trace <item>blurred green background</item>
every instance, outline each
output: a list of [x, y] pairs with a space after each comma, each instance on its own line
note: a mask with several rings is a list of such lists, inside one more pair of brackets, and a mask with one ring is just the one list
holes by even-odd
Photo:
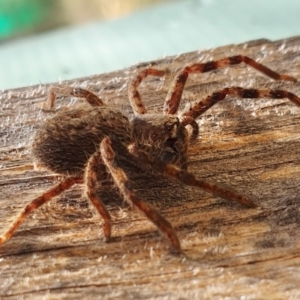
[[145, 0], [141, 1], [125, 0], [0, 0], [0, 89], [14, 88], [33, 84], [46, 83], [86, 76], [111, 71], [129, 66], [136, 63], [160, 58], [166, 55], [175, 55], [180, 53], [262, 38], [274, 40], [300, 34], [300, 0], [294, 0], [163, 0]]

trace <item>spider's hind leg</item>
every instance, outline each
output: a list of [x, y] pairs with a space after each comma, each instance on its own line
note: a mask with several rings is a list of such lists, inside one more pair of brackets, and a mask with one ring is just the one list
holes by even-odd
[[59, 195], [64, 191], [69, 189], [70, 188], [75, 184], [80, 184], [83, 182], [82, 178], [76, 177], [69, 177], [64, 180], [50, 189], [42, 195], [38, 197], [31, 202], [25, 207], [21, 213], [15, 220], [6, 233], [0, 237], [0, 244], [4, 243], [5, 242], [11, 238], [14, 233], [23, 222], [28, 215], [34, 210], [38, 208], [55, 197]]
[[95, 106], [101, 106], [105, 105], [101, 99], [98, 96], [91, 92], [87, 90], [80, 88], [74, 88], [70, 86], [58, 86], [54, 85], [49, 87], [48, 91], [48, 95], [46, 107], [45, 106], [44, 110], [51, 110], [53, 109], [55, 105], [56, 95], [68, 96], [72, 96], [82, 98], [84, 98], [90, 105]]
[[142, 101], [138, 88], [141, 83], [146, 77], [150, 75], [153, 76], [158, 76], [160, 77], [165, 75], [167, 71], [163, 70], [155, 69], [150, 67], [143, 70], [133, 79], [129, 85], [128, 92], [128, 97], [132, 108], [135, 115], [144, 114], [148, 113]]

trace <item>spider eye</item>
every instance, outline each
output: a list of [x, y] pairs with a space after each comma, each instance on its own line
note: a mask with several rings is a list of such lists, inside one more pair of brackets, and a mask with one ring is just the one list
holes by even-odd
[[171, 133], [171, 135], [169, 136], [174, 137], [176, 136], [176, 134], [179, 124], [179, 120], [178, 117], [175, 123], [174, 121], [172, 122], [165, 123], [165, 127], [167, 132]]
[[172, 131], [175, 124], [170, 124], [172, 125], [166, 125], [166, 127], [167, 131], [171, 132]]

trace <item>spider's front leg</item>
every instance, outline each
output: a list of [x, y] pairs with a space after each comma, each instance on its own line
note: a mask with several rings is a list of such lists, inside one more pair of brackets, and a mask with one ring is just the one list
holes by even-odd
[[95, 106], [103, 106], [105, 105], [101, 99], [98, 96], [91, 92], [87, 90], [80, 88], [74, 88], [70, 86], [58, 86], [54, 85], [49, 87], [46, 107], [44, 107], [44, 111], [50, 110], [50, 111], [54, 109], [56, 97], [57, 95], [68, 96], [72, 96], [82, 98], [84, 98], [90, 105]]
[[228, 87], [230, 88], [225, 88], [221, 90], [217, 91], [203, 99], [194, 103], [192, 107], [189, 108], [182, 112], [182, 117], [189, 117], [193, 120], [197, 118], [201, 115], [211, 107], [220, 101], [224, 100], [228, 94], [230, 95], [245, 99], [258, 99], [262, 98], [277, 99], [282, 99], [287, 98], [296, 105], [300, 108], [300, 98], [294, 94], [284, 90], [266, 89], [248, 89], [240, 87]]
[[171, 224], [154, 208], [150, 205], [138, 197], [131, 187], [130, 182], [124, 171], [120, 167], [117, 162], [115, 158], [115, 153], [113, 149], [113, 145], [111, 139], [107, 137], [102, 140], [100, 147], [101, 154], [104, 162], [108, 168], [111, 174], [116, 185], [122, 194], [126, 202], [138, 209], [142, 213], [153, 223], [157, 226], [159, 230], [167, 236], [170, 242], [172, 247], [175, 251], [179, 253], [181, 252], [181, 248], [179, 240], [175, 231]]
[[197, 63], [187, 66], [178, 73], [174, 79], [170, 87], [164, 106], [164, 114], [175, 114], [178, 110], [184, 88], [189, 75], [190, 74], [196, 74], [210, 72], [210, 71], [230, 66], [239, 64], [244, 63], [250, 66], [258, 71], [275, 80], [281, 80], [286, 81], [297, 82], [297, 79], [291, 76], [277, 73], [265, 66], [246, 56], [242, 55], [237, 55], [214, 61], [210, 61], [205, 63]]

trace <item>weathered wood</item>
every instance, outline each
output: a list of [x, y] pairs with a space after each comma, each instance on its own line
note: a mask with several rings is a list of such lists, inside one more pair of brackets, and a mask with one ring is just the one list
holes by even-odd
[[[159, 299], [218, 299], [228, 297], [235, 299], [247, 294], [252, 299], [296, 299], [300, 294], [300, 190], [299, 186], [300, 162], [300, 110], [287, 100], [243, 100], [230, 98], [211, 109], [199, 118], [200, 135], [196, 144], [190, 148], [190, 170], [199, 177], [211, 179], [227, 184], [253, 197], [260, 208], [247, 209], [238, 204], [215, 198], [205, 192], [175, 184], [167, 180], [142, 182], [144, 198], [160, 209], [162, 213], [176, 228], [186, 256], [175, 256], [169, 253], [167, 241], [149, 221], [135, 211], [120, 203], [108, 205], [113, 218], [113, 241], [107, 244], [102, 241], [101, 219], [92, 209], [91, 204], [81, 197], [82, 186], [77, 186], [32, 213], [11, 239], [0, 247], [0, 298], [16, 299], [20, 298], [67, 299], [124, 299], [128, 298]], [[34, 171], [30, 154], [30, 144], [36, 128], [52, 114], [41, 111], [48, 85], [40, 85], [1, 92], [0, 105], [0, 234], [5, 232], [11, 222], [25, 205], [59, 180], [59, 176], [45, 171]], [[238, 45], [231, 45], [211, 50], [193, 52], [152, 62], [158, 68], [168, 68], [172, 72], [165, 79], [149, 78], [142, 84], [141, 91], [149, 112], [161, 111], [170, 81], [175, 72], [187, 64], [199, 61], [206, 61], [236, 54], [243, 54], [258, 60], [276, 71], [300, 78], [300, 37], [273, 42], [261, 40]], [[184, 95], [183, 106], [211, 92], [226, 86], [258, 87], [269, 87], [286, 89], [300, 96], [300, 85], [287, 82], [273, 82], [245, 65], [241, 65], [223, 70], [190, 77]], [[66, 82], [98, 93], [105, 102], [122, 108], [126, 114], [131, 112], [127, 97], [127, 80], [147, 63], [128, 69]], [[69, 99], [59, 99], [61, 110], [75, 104]], [[83, 101], [77, 100], [76, 105]]]

